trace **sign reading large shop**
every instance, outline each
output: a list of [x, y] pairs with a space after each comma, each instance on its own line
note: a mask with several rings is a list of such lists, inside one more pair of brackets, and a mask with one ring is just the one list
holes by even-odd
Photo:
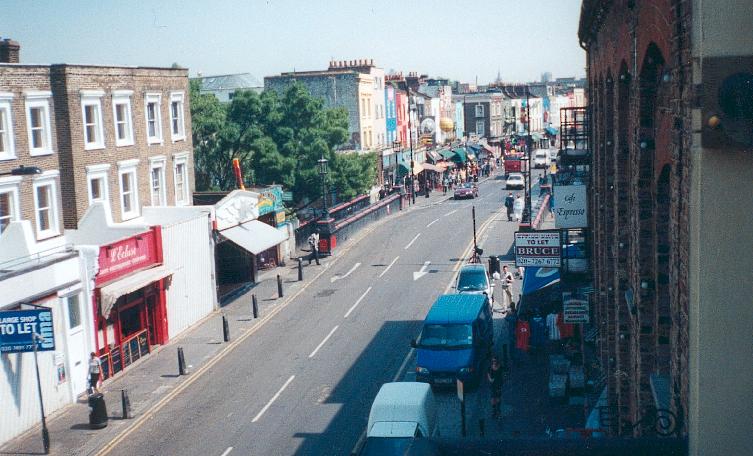
[[584, 185], [570, 185], [568, 186], [554, 186], [554, 196], [553, 213], [555, 217], [555, 225], [557, 229], [570, 228], [583, 228], [588, 226], [588, 222], [586, 205], [587, 201], [587, 187]]
[[129, 273], [156, 263], [160, 262], [156, 236], [153, 230], [104, 246], [100, 247], [99, 262], [99, 269], [96, 280], [97, 286]]

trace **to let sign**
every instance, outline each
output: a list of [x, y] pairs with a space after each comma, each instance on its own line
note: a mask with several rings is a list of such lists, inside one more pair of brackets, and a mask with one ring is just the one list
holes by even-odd
[[515, 232], [515, 256], [516, 266], [531, 267], [550, 267], [559, 268], [561, 265], [561, 243], [559, 231], [537, 231], [533, 232]]
[[589, 305], [587, 296], [578, 293], [566, 292], [562, 292], [563, 304], [563, 317], [564, 323], [589, 323]]
[[0, 311], [0, 353], [20, 353], [34, 351], [34, 337], [35, 333], [43, 338], [37, 342], [37, 351], [51, 351], [55, 349], [52, 314], [51, 309], [34, 309], [30, 310]]

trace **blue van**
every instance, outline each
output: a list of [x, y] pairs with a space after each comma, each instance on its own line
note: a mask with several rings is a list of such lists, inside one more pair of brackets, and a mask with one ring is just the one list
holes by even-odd
[[490, 356], [493, 343], [493, 323], [491, 310], [486, 296], [478, 294], [450, 294], [440, 296], [430, 310], [425, 319], [420, 337], [411, 344], [417, 349], [417, 365], [416, 370], [417, 380], [435, 385], [454, 385], [457, 379], [474, 384], [478, 384], [485, 359]]

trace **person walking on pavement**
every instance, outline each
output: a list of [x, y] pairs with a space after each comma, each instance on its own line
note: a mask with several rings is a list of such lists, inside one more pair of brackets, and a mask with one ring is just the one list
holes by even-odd
[[89, 367], [88, 371], [89, 375], [89, 390], [90, 394], [99, 393], [98, 385], [99, 383], [102, 366], [101, 361], [96, 355], [94, 351], [90, 353]]
[[524, 206], [524, 202], [519, 193], [518, 193], [515, 198], [513, 206], [513, 210], [515, 215], [515, 220], [518, 221], [522, 221], [522, 215]]
[[500, 418], [501, 414], [501, 403], [503, 379], [503, 370], [498, 358], [494, 356], [491, 361], [491, 365], [487, 374], [487, 378], [490, 383], [491, 396], [492, 414], [493, 419]]
[[443, 195], [446, 195], [449, 185], [449, 181], [447, 177], [444, 177], [443, 182]]
[[511, 192], [509, 192], [507, 197], [505, 199], [504, 204], [506, 208], [508, 221], [512, 221], [513, 219], [514, 198]]
[[512, 293], [512, 285], [514, 281], [514, 278], [507, 265], [504, 265], [502, 275], [502, 287], [506, 297], [507, 297], [507, 304], [509, 309], [512, 310], [513, 308]]
[[308, 259], [308, 264], [310, 265], [313, 259], [317, 263], [315, 264], [320, 265], [319, 258], [319, 236], [318, 232], [315, 232], [310, 235], [308, 239], [308, 243], [311, 249], [311, 253]]

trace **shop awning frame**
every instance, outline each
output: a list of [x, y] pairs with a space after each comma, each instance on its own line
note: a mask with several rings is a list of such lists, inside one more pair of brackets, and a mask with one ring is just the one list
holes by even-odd
[[154, 267], [137, 272], [99, 288], [100, 296], [100, 310], [103, 317], [108, 318], [117, 300], [122, 296], [140, 289], [150, 284], [173, 274], [173, 270], [164, 265]]
[[444, 172], [444, 168], [428, 163], [423, 163], [422, 165], [425, 171], [426, 170], [435, 172], [440, 173]]
[[262, 252], [283, 242], [288, 239], [287, 233], [284, 233], [269, 225], [257, 220], [252, 220], [241, 224], [218, 232], [224, 237], [250, 253], [257, 255]]

